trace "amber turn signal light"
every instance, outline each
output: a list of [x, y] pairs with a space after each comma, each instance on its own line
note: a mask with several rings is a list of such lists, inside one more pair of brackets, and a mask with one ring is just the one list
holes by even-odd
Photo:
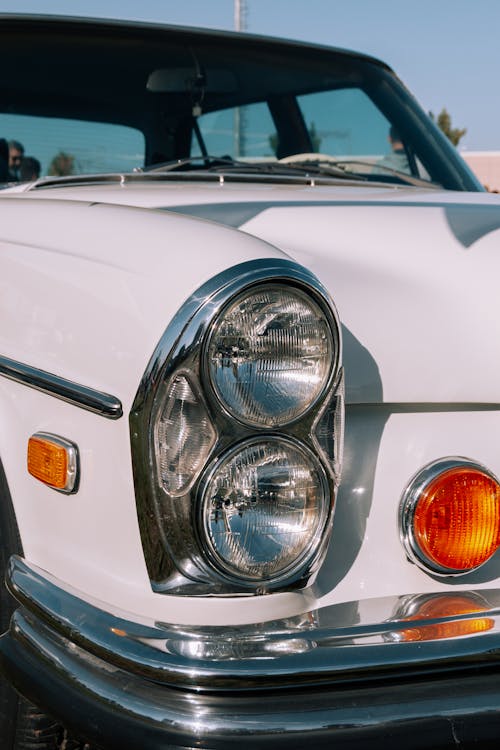
[[31, 475], [45, 484], [57, 490], [68, 494], [76, 491], [78, 482], [78, 449], [73, 443], [58, 436], [41, 432], [29, 437], [27, 455], [27, 469]]
[[426, 467], [415, 476], [402, 498], [400, 517], [400, 525], [402, 540], [409, 558], [428, 571], [444, 575], [457, 575], [475, 570], [491, 558], [500, 545], [500, 485], [495, 476], [484, 467], [467, 459], [440, 459]]

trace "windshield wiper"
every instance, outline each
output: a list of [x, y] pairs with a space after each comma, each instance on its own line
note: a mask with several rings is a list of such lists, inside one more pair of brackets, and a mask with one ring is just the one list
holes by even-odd
[[357, 159], [340, 159], [330, 158], [327, 163], [322, 163], [320, 158], [318, 161], [322, 171], [330, 169], [332, 167], [343, 171], [351, 177], [357, 176], [362, 177], [358, 173], [345, 169], [346, 165], [358, 165], [372, 169], [370, 176], [364, 176], [365, 179], [376, 180], [379, 172], [381, 171], [396, 178], [403, 183], [419, 187], [441, 188], [442, 186], [429, 180], [417, 177], [391, 167], [375, 162], [366, 161]]
[[183, 169], [185, 167], [191, 167], [197, 163], [201, 163], [201, 168], [209, 171], [236, 165], [246, 166], [246, 162], [240, 162], [235, 160], [228, 156], [216, 156], [208, 155], [187, 157], [153, 164], [142, 168], [138, 167], [134, 169], [134, 172], [154, 173], [157, 172], [169, 172]]
[[197, 169], [212, 173], [220, 173], [259, 174], [308, 177], [315, 176], [344, 179], [353, 179], [357, 181], [367, 181], [368, 177], [348, 170], [343, 167], [332, 164], [325, 165], [319, 161], [313, 160], [288, 162], [279, 160], [273, 161], [246, 161], [233, 159], [227, 155], [221, 157], [207, 154], [206, 156], [187, 157], [149, 166], [144, 168], [136, 168], [133, 172], [156, 173], [169, 172], [191, 168], [198, 164]]
[[[382, 164], [356, 159], [338, 159], [327, 155], [310, 153], [312, 154], [299, 154], [274, 161], [259, 161], [251, 162], [234, 159], [228, 156], [203, 155], [183, 158], [149, 166], [142, 169], [137, 167], [134, 172], [155, 173], [178, 171], [195, 167], [211, 173], [222, 173], [261, 174], [291, 176], [303, 176], [307, 177], [316, 176], [367, 182], [377, 180], [377, 173], [382, 172], [395, 178], [400, 182], [414, 186], [421, 187], [442, 188], [436, 183], [422, 179]], [[347, 165], [357, 165], [373, 170], [368, 174], [362, 174], [352, 169], [347, 169]]]

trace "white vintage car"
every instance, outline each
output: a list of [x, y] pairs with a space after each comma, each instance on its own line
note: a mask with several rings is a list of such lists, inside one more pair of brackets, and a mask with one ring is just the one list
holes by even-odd
[[[391, 748], [496, 747], [500, 730], [500, 554], [500, 377], [498, 283], [500, 268], [500, 198], [487, 193], [386, 64], [360, 54], [293, 42], [191, 29], [83, 20], [3, 16], [0, 21], [1, 92], [0, 119], [5, 187], [0, 194], [0, 562], [9, 589], [0, 593], [0, 666], [0, 733], [2, 750], [69, 748], [79, 742], [117, 750], [375, 747]], [[7, 164], [7, 141], [26, 157], [22, 164]]]

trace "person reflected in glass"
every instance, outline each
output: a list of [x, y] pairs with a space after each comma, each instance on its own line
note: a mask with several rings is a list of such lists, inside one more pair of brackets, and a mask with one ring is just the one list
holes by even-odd
[[22, 159], [19, 171], [19, 180], [23, 182], [38, 180], [41, 172], [41, 164], [35, 157], [27, 156], [22, 158]]
[[408, 174], [411, 173], [409, 162], [403, 142], [398, 132], [394, 126], [391, 126], [389, 132], [388, 138], [391, 149], [391, 151], [379, 160], [377, 161], [377, 165]]
[[9, 181], [9, 170], [8, 166], [9, 158], [9, 151], [8, 144], [5, 138], [0, 138], [0, 183], [5, 183]]
[[23, 156], [24, 156], [24, 146], [19, 141], [13, 140], [8, 141], [9, 155], [9, 161], [8, 165], [9, 169], [9, 180], [14, 181], [19, 181], [19, 172]]

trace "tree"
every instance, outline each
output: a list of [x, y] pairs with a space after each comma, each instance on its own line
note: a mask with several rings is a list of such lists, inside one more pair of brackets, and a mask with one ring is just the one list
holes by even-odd
[[319, 152], [320, 147], [322, 138], [318, 135], [315, 124], [316, 123], [312, 122], [308, 130], [314, 152]]
[[451, 116], [444, 107], [436, 118], [432, 112], [428, 112], [431, 118], [454, 145], [457, 146], [462, 137], [467, 133], [467, 129], [453, 128], [451, 122]]

